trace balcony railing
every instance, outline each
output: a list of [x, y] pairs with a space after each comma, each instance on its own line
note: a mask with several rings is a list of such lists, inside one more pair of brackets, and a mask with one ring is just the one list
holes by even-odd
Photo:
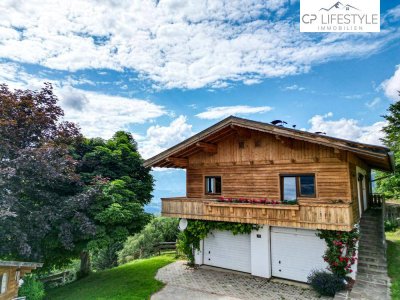
[[369, 204], [368, 206], [373, 208], [382, 207], [384, 206], [385, 200], [384, 195], [375, 193], [369, 195]]
[[277, 204], [256, 204], [230, 203], [220, 202], [210, 199], [178, 197], [176, 198], [166, 198], [162, 199], [162, 215], [171, 217], [217, 221], [239, 222], [243, 223], [262, 224], [267, 224], [273, 226], [292, 227], [314, 229], [324, 229], [350, 231], [357, 220], [353, 219], [352, 207], [350, 203], [310, 203], [293, 205]]

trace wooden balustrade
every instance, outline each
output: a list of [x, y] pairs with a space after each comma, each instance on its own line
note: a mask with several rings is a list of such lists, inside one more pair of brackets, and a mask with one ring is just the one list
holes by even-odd
[[353, 227], [355, 222], [353, 218], [352, 211], [350, 204], [341, 204], [311, 203], [295, 205], [273, 204], [250, 204], [217, 202], [216, 200], [180, 197], [181, 198], [162, 198], [162, 215], [165, 216], [190, 219], [196, 219], [214, 221], [221, 221], [236, 222], [258, 224], [267, 224], [273, 226], [292, 227], [312, 229], [322, 229], [350, 231]]
[[385, 202], [385, 199], [383, 194], [380, 194], [374, 193], [369, 195], [369, 207], [383, 207]]

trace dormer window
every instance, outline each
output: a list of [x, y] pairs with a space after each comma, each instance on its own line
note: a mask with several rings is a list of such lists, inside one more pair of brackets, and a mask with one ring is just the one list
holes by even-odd
[[206, 176], [205, 179], [205, 193], [211, 195], [220, 195], [221, 193], [221, 176]]

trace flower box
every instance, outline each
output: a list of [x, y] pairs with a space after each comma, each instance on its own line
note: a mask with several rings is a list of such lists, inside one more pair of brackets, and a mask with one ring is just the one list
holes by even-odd
[[[227, 203], [231, 203], [250, 204], [257, 204], [272, 205], [289, 204], [284, 202], [278, 200], [274, 200], [265, 198], [255, 198], [257, 199], [251, 198], [235, 198], [221, 197], [217, 197], [217, 202]], [[292, 204], [297, 204], [295, 203], [289, 203]]]

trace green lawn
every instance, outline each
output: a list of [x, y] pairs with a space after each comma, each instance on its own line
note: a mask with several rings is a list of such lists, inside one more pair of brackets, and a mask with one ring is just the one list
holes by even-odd
[[392, 284], [391, 288], [392, 296], [392, 300], [400, 300], [400, 228], [395, 232], [386, 232], [387, 245], [388, 245], [387, 253], [388, 265], [388, 273], [391, 278]]
[[164, 284], [154, 278], [158, 269], [176, 260], [173, 255], [163, 255], [147, 259], [138, 260], [112, 269], [94, 273], [83, 279], [61, 287], [49, 290], [46, 299], [55, 300], [59, 299], [66, 300], [106, 300], [149, 299], [151, 295], [162, 288]]

